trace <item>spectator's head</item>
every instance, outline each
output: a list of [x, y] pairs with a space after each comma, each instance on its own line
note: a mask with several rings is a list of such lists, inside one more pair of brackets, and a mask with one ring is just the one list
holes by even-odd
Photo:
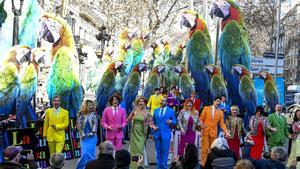
[[13, 162], [15, 163], [19, 163], [20, 158], [20, 154], [22, 150], [23, 152], [23, 148], [20, 146], [9, 146], [4, 150], [3, 154], [4, 156], [4, 160], [7, 161]]
[[114, 94], [114, 95], [110, 97], [109, 102], [111, 106], [118, 107], [122, 100], [121, 96], [118, 94]]
[[233, 105], [230, 107], [231, 115], [233, 116], [237, 116], [239, 113], [239, 107], [237, 105]]
[[221, 101], [224, 102], [226, 102], [226, 95], [222, 95], [221, 97]]
[[139, 96], [138, 96], [135, 101], [135, 106], [141, 108], [142, 109], [146, 106], [147, 102], [147, 99], [145, 97]]
[[216, 148], [220, 150], [225, 150], [229, 148], [227, 141], [223, 136], [220, 137], [214, 140], [211, 146], [211, 148]]
[[279, 104], [278, 103], [275, 107], [275, 109], [277, 113], [281, 113], [283, 108], [283, 106]]
[[60, 169], [64, 166], [65, 162], [65, 159], [62, 153], [54, 153], [50, 158], [50, 169]]
[[61, 100], [61, 96], [57, 95], [56, 94], [53, 98], [52, 103], [53, 101], [53, 107], [57, 109], [60, 107]]
[[260, 116], [265, 114], [264, 111], [264, 110], [263, 106], [257, 106], [256, 109], [256, 115]]
[[221, 102], [221, 97], [217, 96], [218, 97], [215, 97], [213, 101], [213, 105], [216, 107], [219, 107]]
[[196, 148], [195, 144], [190, 144], [190, 142], [187, 146], [186, 144], [184, 155], [183, 168], [195, 168], [198, 162], [198, 157], [197, 146]]
[[273, 147], [271, 151], [271, 155], [270, 157], [272, 160], [284, 163], [286, 161], [287, 155], [287, 154], [284, 148], [279, 146], [275, 147]]
[[116, 167], [118, 168], [129, 167], [129, 166], [131, 162], [131, 157], [130, 153], [126, 150], [122, 149], [124, 150], [119, 150], [116, 152], [115, 159]]
[[300, 109], [299, 109], [295, 111], [294, 118], [294, 122], [296, 122], [300, 120]]
[[251, 161], [245, 159], [241, 159], [243, 160], [238, 161], [235, 167], [233, 168], [236, 169], [255, 169], [255, 168], [251, 162]]
[[99, 154], [109, 154], [113, 156], [115, 155], [115, 148], [113, 144], [109, 141], [105, 141], [101, 143], [100, 142], [99, 149]]

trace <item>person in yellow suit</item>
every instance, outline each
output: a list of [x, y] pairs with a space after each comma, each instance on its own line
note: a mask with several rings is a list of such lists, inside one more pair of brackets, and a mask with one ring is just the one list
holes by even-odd
[[50, 156], [55, 153], [61, 153], [64, 146], [65, 140], [65, 129], [68, 127], [69, 123], [69, 115], [68, 111], [60, 107], [60, 96], [55, 96], [53, 99], [53, 107], [46, 110], [45, 115], [44, 125], [43, 132], [43, 137], [47, 139], [50, 153]]
[[164, 98], [162, 94], [160, 94], [160, 88], [155, 88], [154, 90], [155, 94], [151, 95], [147, 104], [147, 107], [150, 108], [150, 112], [153, 117], [154, 111], [155, 109], [160, 107], [160, 101]]

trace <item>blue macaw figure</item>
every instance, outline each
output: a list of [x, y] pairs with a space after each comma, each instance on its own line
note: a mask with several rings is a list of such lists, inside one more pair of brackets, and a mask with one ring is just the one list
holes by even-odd
[[140, 88], [141, 82], [141, 72], [146, 71], [147, 67], [145, 63], [141, 62], [142, 63], [137, 64], [132, 70], [125, 84], [122, 95], [124, 102], [125, 100], [126, 107], [126, 111], [128, 114], [131, 113], [132, 109], [132, 105], [137, 95]]

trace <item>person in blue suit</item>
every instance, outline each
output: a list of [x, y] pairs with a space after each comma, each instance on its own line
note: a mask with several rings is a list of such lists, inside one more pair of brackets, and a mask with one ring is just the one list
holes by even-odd
[[168, 168], [167, 164], [170, 145], [171, 135], [171, 127], [176, 125], [176, 120], [175, 113], [173, 109], [167, 106], [167, 99], [165, 96], [160, 102], [160, 108], [155, 109], [154, 112], [153, 117], [153, 121], [154, 125], [152, 127], [152, 134], [155, 140], [156, 158], [157, 165], [157, 169], [166, 169]]

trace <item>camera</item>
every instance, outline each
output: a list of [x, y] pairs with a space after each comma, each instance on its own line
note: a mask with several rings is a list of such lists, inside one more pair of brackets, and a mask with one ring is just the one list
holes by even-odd
[[139, 160], [140, 156], [141, 155], [135, 155], [137, 156], [132, 156], [132, 161], [138, 162], [137, 161]]

